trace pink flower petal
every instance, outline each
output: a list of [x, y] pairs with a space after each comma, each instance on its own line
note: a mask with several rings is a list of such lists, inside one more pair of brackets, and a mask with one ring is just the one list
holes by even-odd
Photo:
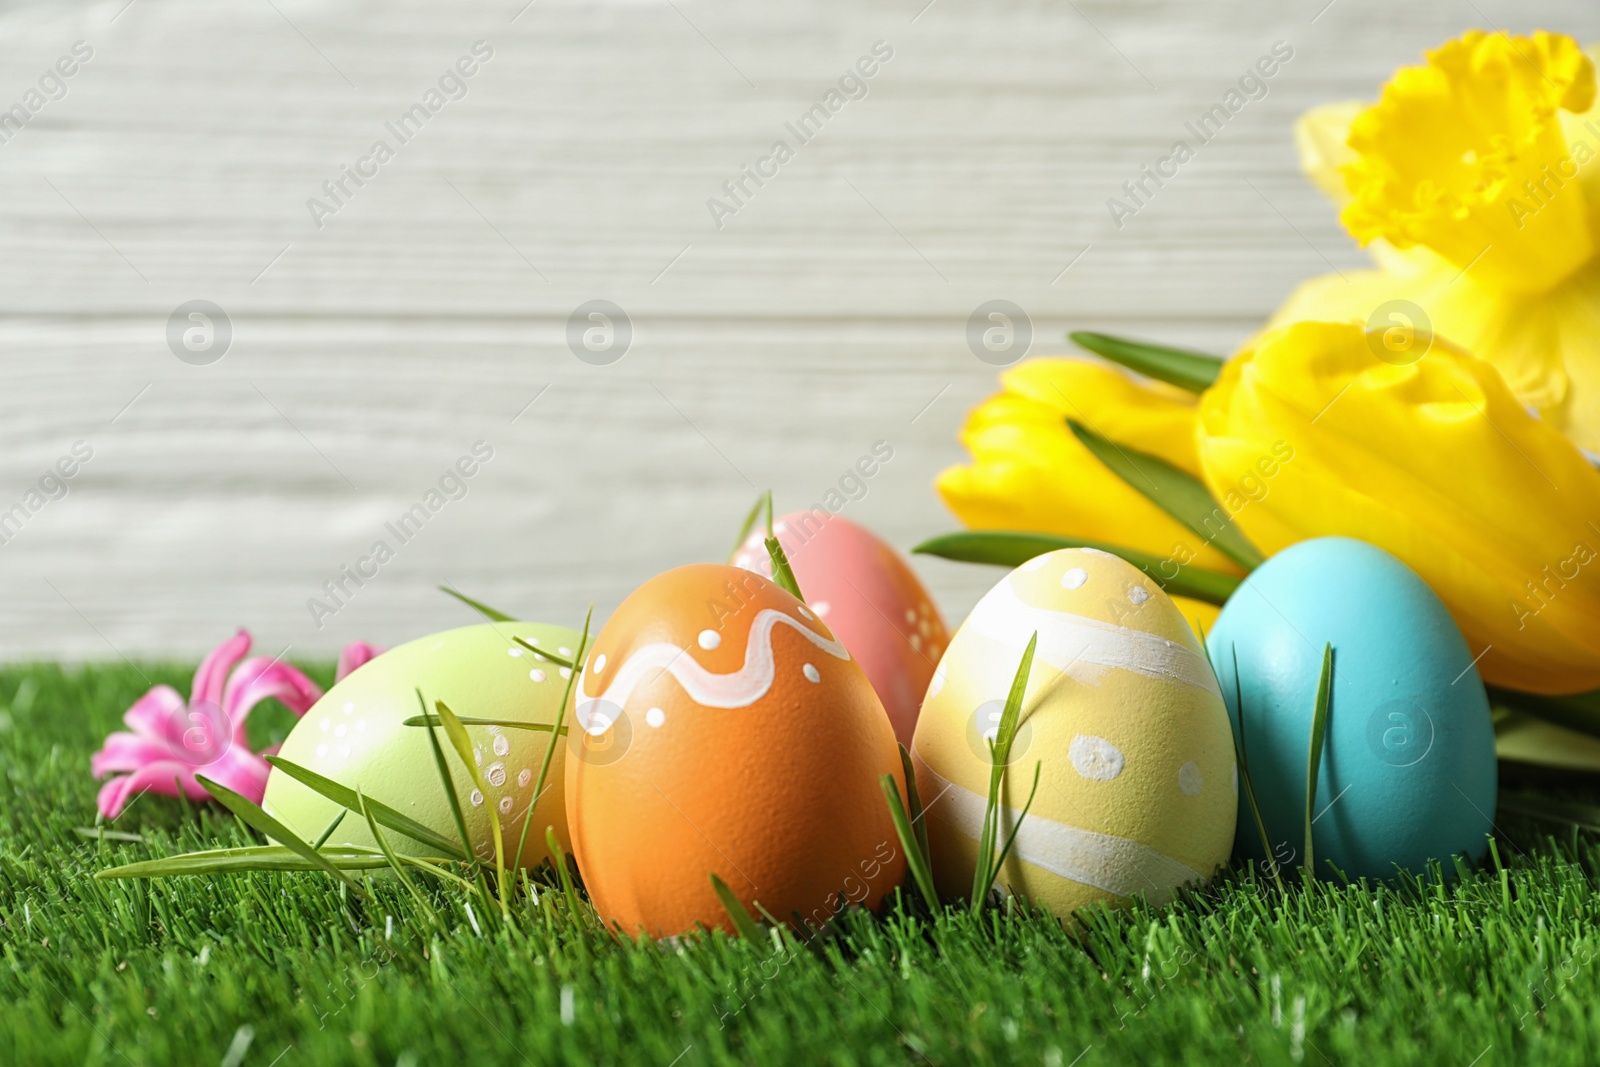
[[262, 757], [237, 744], [229, 749], [216, 761], [197, 770], [199, 774], [244, 796], [257, 804], [262, 801], [266, 784], [271, 768]]
[[250, 634], [242, 628], [235, 636], [224, 642], [206, 656], [194, 677], [191, 695], [191, 704], [207, 703], [222, 706], [225, 680], [235, 664], [247, 654], [252, 642]]
[[177, 743], [187, 724], [183, 714], [186, 705], [181, 695], [170, 686], [160, 685], [153, 688], [137, 701], [124, 715], [124, 723], [140, 736], [169, 743]]
[[264, 699], [277, 698], [297, 716], [302, 716], [322, 695], [322, 690], [301, 672], [289, 664], [263, 657], [253, 657], [242, 662], [227, 680], [223, 705], [230, 723], [235, 745], [247, 744], [245, 725], [251, 710]]
[[101, 790], [97, 799], [100, 812], [107, 818], [116, 818], [136, 794], [148, 791], [170, 796], [178, 796], [180, 790], [193, 799], [207, 799], [210, 795], [194, 780], [194, 768], [182, 763], [163, 761], [147, 764], [127, 776], [110, 779]]
[[131, 733], [119, 731], [108, 736], [102, 748], [91, 756], [91, 770], [93, 778], [101, 778], [109, 774], [133, 771], [148, 763], [174, 759], [174, 753], [170, 745]]
[[336, 674], [336, 682], [342, 680], [355, 670], [382, 653], [384, 649], [362, 642], [353, 642], [343, 649], [339, 658]]

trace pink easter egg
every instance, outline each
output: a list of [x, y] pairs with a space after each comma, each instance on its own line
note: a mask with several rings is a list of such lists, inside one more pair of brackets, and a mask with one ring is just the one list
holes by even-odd
[[[774, 521], [774, 528], [806, 601], [858, 661], [888, 713], [898, 741], [910, 746], [922, 700], [949, 639], [945, 623], [924, 586], [902, 556], [878, 536], [854, 522], [820, 509], [786, 514]], [[765, 528], [759, 525], [732, 559], [734, 565], [770, 578], [773, 570], [764, 544]]]

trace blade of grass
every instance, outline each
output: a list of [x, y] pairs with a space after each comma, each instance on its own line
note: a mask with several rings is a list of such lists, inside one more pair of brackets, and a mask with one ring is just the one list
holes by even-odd
[[574, 668], [574, 662], [540, 647], [518, 636], [513, 636], [513, 641], [538, 656], [563, 667]]
[[1170, 595], [1180, 595], [1218, 605], [1224, 604], [1241, 582], [1242, 578], [1190, 565], [1118, 545], [1086, 539], [1025, 532], [984, 530], [958, 532], [934, 537], [914, 547], [911, 552], [959, 561], [1015, 567], [1041, 554], [1063, 548], [1081, 547], [1098, 549], [1120, 557], [1143, 571]]
[[446, 837], [389, 806], [367, 797], [363, 806], [359, 792], [279, 756], [266, 756], [269, 764], [347, 810], [363, 815], [368, 807], [378, 822], [423, 844], [436, 849], [453, 858], [465, 860], [470, 858], [469, 853], [461, 850]]
[[298, 838], [294, 833], [252, 801], [229, 788], [200, 775], [196, 775], [196, 781], [220, 803], [248, 826], [300, 855], [320, 869], [333, 875], [365, 897], [364, 889], [308, 843]]
[[889, 807], [894, 825], [907, 859], [907, 864], [917, 888], [930, 912], [936, 914], [938, 910], [938, 899], [927, 857], [919, 844], [910, 818], [902, 801], [898, 786], [891, 774], [880, 776], [880, 784]]
[[916, 841], [923, 856], [929, 860], [931, 867], [931, 852], [929, 846], [924, 809], [921, 800], [912, 759], [906, 746], [897, 742], [898, 749], [907, 786], [906, 804], [909, 817], [916, 834]]
[[1232, 519], [1197, 478], [1160, 458], [1110, 441], [1076, 420], [1068, 418], [1066, 423], [1079, 441], [1110, 470], [1138, 492], [1226, 556], [1247, 570], [1260, 566], [1266, 557], [1247, 540]]
[[[323, 864], [309, 860], [303, 853], [280, 845], [264, 845], [201, 851], [142, 861], [101, 870], [94, 877], [103, 880], [164, 877], [180, 875], [208, 875], [265, 871], [305, 872], [326, 870]], [[319, 850], [321, 858], [341, 870], [365, 870], [382, 868], [388, 863], [378, 851], [354, 846], [336, 846]]]
[[1584, 693], [1561, 697], [1548, 697], [1491, 686], [1487, 688], [1491, 704], [1522, 712], [1532, 717], [1593, 737], [1600, 737], [1600, 691]]
[[1230, 646], [1232, 650], [1236, 709], [1239, 727], [1237, 736], [1230, 729], [1230, 735], [1234, 741], [1240, 781], [1261, 842], [1265, 859], [1281, 892], [1284, 886], [1280, 872], [1251, 781], [1248, 768], [1245, 718], [1241, 684], [1238, 669], [1236, 646]]
[[418, 687], [416, 693], [424, 713], [422, 717], [428, 721], [428, 735], [435, 762], [460, 839], [462, 852], [476, 862], [478, 858], [472, 848], [471, 839], [467, 829], [464, 816], [443, 749], [438, 740], [437, 733], [431, 722], [432, 718], [427, 712], [426, 699]]
[[475, 599], [465, 595], [447, 586], [441, 585], [436, 587], [441, 591], [457, 599], [477, 611], [489, 620], [499, 622], [516, 622], [514, 618]]
[[[435, 707], [441, 718], [446, 735], [466, 769], [480, 795], [487, 798], [490, 790], [478, 767], [470, 738], [465, 728], [444, 701], [435, 699]], [[499, 815], [491, 806], [487, 813], [492, 831], [495, 855], [497, 884], [500, 905], [504, 916], [509, 917], [508, 909], [504, 844]]]
[[[492, 726], [509, 729], [516, 729], [540, 732], [549, 732], [552, 728], [551, 724], [504, 719], [458, 716], [459, 721], [466, 726]], [[436, 715], [418, 715], [403, 720], [402, 725], [410, 727], [441, 726], [441, 718]], [[559, 732], [564, 735], [568, 730], [564, 727], [560, 727]]]
[[555, 835], [553, 827], [546, 827], [546, 841], [549, 852], [554, 861], [555, 868], [563, 894], [568, 904], [573, 921], [587, 925], [586, 918], [582, 910], [581, 902], [567, 864], [567, 857]]
[[435, 910], [407, 873], [391, 848], [379, 827], [368, 799], [358, 789], [357, 802], [360, 807], [360, 813], [365, 819], [371, 833], [380, 851], [399, 879], [426, 915], [433, 926], [443, 929]]
[[709, 878], [713, 889], [741, 937], [758, 944], [765, 939], [759, 926], [749, 912], [727, 885], [716, 873], [710, 873]]
[[1315, 879], [1312, 825], [1315, 817], [1315, 804], [1319, 774], [1330, 710], [1332, 659], [1333, 655], [1331, 644], [1326, 644], [1316, 693], [1308, 754], [1307, 787], [1305, 802], [1305, 860], [1303, 868], [1308, 879]]
[[[535, 782], [532, 796], [524, 822], [512, 870], [521, 870], [521, 862], [535, 806], [543, 792], [559, 736], [571, 733], [569, 726], [552, 731]], [[588, 609], [578, 645], [574, 653], [575, 667], [568, 676], [561, 703], [557, 710], [557, 722], [563, 721], [578, 677], [587, 661], [588, 641], [594, 607], [592, 603]]]
[[758, 497], [747, 514], [741, 526], [739, 534], [728, 553], [726, 561], [730, 566], [737, 555], [753, 529], [766, 501], [766, 493]]
[[767, 536], [764, 543], [772, 563], [774, 582], [787, 591], [797, 599], [804, 602], [804, 598], [781, 544], [776, 537]]
[[973, 915], [979, 913], [999, 871], [995, 861], [995, 847], [999, 832], [1001, 793], [1011, 749], [1019, 723], [1020, 711], [1038, 640], [1037, 631], [1030, 639], [1019, 665], [1003, 708], [995, 739], [989, 743], [991, 758], [990, 782], [980, 838], [971, 897], [969, 903]]
[[1134, 341], [1096, 332], [1075, 331], [1068, 334], [1069, 339], [1082, 348], [1148, 377], [1167, 382], [1194, 393], [1201, 393], [1215, 383], [1225, 362], [1219, 357], [1191, 350]]
[[1042, 766], [1041, 762], [1036, 761], [1034, 778], [1028, 799], [1021, 810], [994, 862], [994, 866], [996, 877], [1000, 871], [1014, 844], [1018, 831], [1036, 796], [1039, 784]]
[[312, 847], [320, 851], [328, 839], [337, 829], [349, 811], [341, 809], [314, 843]]

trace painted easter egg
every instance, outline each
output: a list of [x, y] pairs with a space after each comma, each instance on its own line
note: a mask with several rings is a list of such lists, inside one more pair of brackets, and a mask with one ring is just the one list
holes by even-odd
[[1036, 557], [1009, 573], [985, 595], [954, 636], [930, 686], [918, 725], [913, 755], [920, 795], [927, 806], [930, 850], [941, 895], [970, 897], [992, 763], [986, 739], [994, 739], [1007, 694], [1031, 636], [1039, 635], [1003, 792], [1004, 826], [1011, 827], [1025, 803], [1038, 765], [1039, 787], [996, 884], [1067, 919], [1075, 909], [1100, 901], [1116, 906], [1140, 894], [1155, 904], [1167, 901], [1179, 885], [1208, 878], [1231, 855], [1237, 798], [1234, 751], [1217, 683], [1198, 640], [1178, 610], [1150, 577], [1119, 558], [1094, 549], [1061, 549]]
[[[460, 717], [549, 724], [559, 722], [567, 670], [515, 643], [514, 636], [570, 660], [580, 635], [566, 628], [522, 622], [472, 625], [427, 636], [387, 651], [338, 682], [296, 725], [278, 753], [284, 758], [387, 804], [454, 841], [459, 834], [425, 728], [402, 725], [422, 713], [416, 690], [426, 697], [430, 713], [439, 699]], [[492, 819], [499, 819], [511, 864], [551, 736], [550, 732], [506, 727], [468, 725], [474, 757], [488, 790], [480, 792], [441, 730], [440, 736], [476, 855], [493, 859]], [[270, 774], [262, 806], [305, 840], [315, 840], [343, 809], [277, 768]], [[523, 866], [535, 866], [546, 858], [545, 826], [553, 826], [564, 848], [568, 839], [561, 783], [567, 744], [565, 737], [556, 745], [523, 856]], [[375, 843], [362, 816], [347, 814], [328, 841], [372, 847]], [[387, 829], [384, 835], [397, 852], [422, 856], [436, 851]]]
[[[898, 740], [909, 747], [924, 694], [949, 638], [945, 624], [929, 593], [903, 557], [877, 535], [852, 521], [819, 508], [785, 515], [775, 521], [773, 527], [808, 604], [828, 625], [861, 665], [889, 716]], [[733, 559], [732, 563], [770, 578], [771, 560], [764, 543], [765, 529], [754, 531]]]
[[904, 859], [880, 783], [882, 774], [904, 780], [891, 726], [864, 673], [825, 623], [784, 589], [746, 570], [725, 565], [690, 565], [663, 573], [633, 591], [599, 632], [583, 672], [570, 729], [583, 742], [570, 753], [564, 778], [574, 853], [597, 912], [626, 934], [677, 935], [701, 925], [733, 929], [708, 876], [716, 874], [751, 911], [819, 927], [848, 903], [874, 908], [903, 877]]
[[[1350, 538], [1321, 538], [1298, 543], [1267, 560], [1232, 595], [1207, 641], [1235, 727], [1242, 721], [1243, 756], [1275, 860], [1292, 867], [1303, 861], [1308, 759], [1315, 701], [1325, 644], [1334, 647], [1331, 698], [1313, 813], [1312, 843], [1318, 876], [1332, 876], [1328, 861], [1349, 877], [1393, 878], [1397, 868], [1421, 874], [1430, 859], [1441, 859], [1447, 876], [1454, 871], [1448, 857], [1463, 852], [1481, 859], [1496, 808], [1497, 772], [1491, 716], [1472, 653], [1441, 601], [1415, 573], [1381, 549]], [[1247, 804], [1241, 803], [1238, 836], [1240, 854], [1262, 860], [1268, 854]]]

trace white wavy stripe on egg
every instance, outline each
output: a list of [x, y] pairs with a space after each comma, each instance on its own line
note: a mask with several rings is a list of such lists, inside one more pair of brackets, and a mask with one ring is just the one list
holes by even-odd
[[[674, 677], [691, 698], [701, 706], [727, 709], [747, 707], [764, 697], [772, 686], [777, 670], [772, 643], [773, 629], [780, 623], [786, 624], [830, 656], [848, 662], [850, 654], [840, 642], [824, 637], [783, 612], [767, 608], [758, 614], [751, 626], [743, 664], [737, 672], [718, 674], [704, 669], [684, 647], [662, 641], [642, 646], [627, 658], [598, 698], [587, 694], [587, 678], [580, 679], [578, 694], [580, 707], [596, 701], [624, 708], [638, 684], [664, 671]], [[807, 677], [816, 669], [808, 664]]]
[[997, 582], [952, 639], [921, 711], [913, 752], [940, 891], [955, 898], [969, 895], [988, 784], [989, 756], [980, 734], [1007, 693], [1029, 639], [1037, 632], [1039, 640], [1024, 696], [1023, 717], [1002, 797], [1008, 824], [1026, 801], [1036, 762], [1040, 767], [1040, 786], [998, 884], [1065, 917], [1097, 900], [1116, 905], [1137, 894], [1157, 903], [1170, 899], [1176, 886], [1208, 876], [1230, 854], [1236, 814], [1231, 733], [1210, 664], [1180, 612], [1147, 576], [1114, 556], [1064, 549], [1037, 558]]

